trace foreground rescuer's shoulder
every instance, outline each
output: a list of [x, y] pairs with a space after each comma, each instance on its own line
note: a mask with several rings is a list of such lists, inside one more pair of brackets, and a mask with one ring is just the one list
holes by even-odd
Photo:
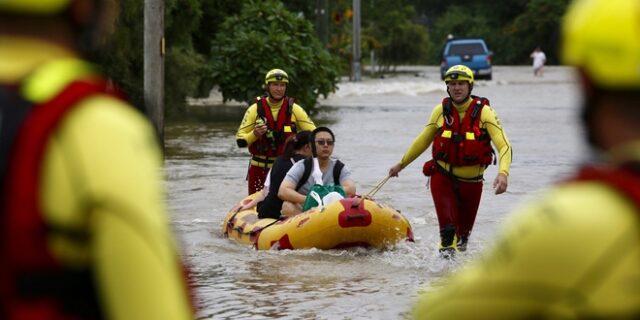
[[[494, 249], [492, 259], [487, 262], [487, 267], [501, 269], [505, 280], [524, 281], [553, 286], [563, 290], [585, 290], [589, 305], [599, 308], [604, 308], [618, 304], [634, 304], [633, 299], [639, 298], [638, 292], [625, 292], [622, 286], [625, 277], [640, 276], [640, 270], [636, 268], [640, 257], [640, 231], [638, 227], [640, 219], [639, 209], [626, 197], [606, 185], [596, 182], [571, 182], [557, 187], [549, 191], [539, 200], [525, 207], [506, 222], [504, 236]], [[592, 272], [596, 272], [592, 276], [601, 279], [597, 288], [581, 288], [581, 282], [594, 280], [588, 275]]]
[[417, 319], [496, 319], [547, 318], [617, 318], [638, 312], [639, 289], [629, 281], [640, 278], [640, 269], [636, 266], [640, 258], [640, 234], [638, 209], [629, 201], [607, 186], [593, 182], [577, 182], [556, 187], [509, 218], [498, 240], [482, 258], [462, 269], [448, 281], [448, 285], [436, 292], [423, 295], [416, 305], [415, 314]]
[[[46, 219], [60, 225], [86, 231], [90, 236], [85, 251], [79, 251], [76, 243], [54, 242], [53, 250], [66, 262], [73, 261], [74, 257], [86, 254], [87, 263], [91, 263], [96, 275], [96, 285], [100, 288], [102, 303], [109, 316], [115, 319], [187, 319], [192, 317], [179, 265], [177, 244], [171, 231], [165, 203], [161, 169], [162, 160], [155, 133], [151, 125], [142, 114], [122, 101], [109, 96], [101, 95], [85, 99], [65, 117], [46, 150], [44, 173], [44, 200]], [[172, 302], [157, 304], [158, 300]]]
[[[571, 256], [592, 256], [594, 248], [607, 245], [616, 240], [622, 230], [627, 230], [630, 225], [637, 225], [640, 217], [634, 204], [622, 195], [608, 186], [595, 182], [572, 182], [555, 187], [548, 191], [539, 199], [526, 205], [513, 216], [509, 217], [505, 225], [505, 238], [511, 248], [518, 248], [513, 254], [531, 254], [537, 252], [547, 254], [555, 252], [559, 255], [564, 255], [569, 252]], [[640, 233], [640, 229], [636, 228], [636, 237]], [[565, 261], [572, 264], [578, 261]]]
[[[70, 175], [78, 175], [81, 181], [88, 181], [87, 191], [97, 195], [125, 199], [138, 199], [139, 203], [145, 202], [157, 209], [156, 201], [162, 202], [162, 191], [160, 190], [162, 178], [161, 173], [162, 159], [156, 135], [149, 121], [136, 109], [122, 101], [107, 95], [99, 95], [84, 100], [67, 115], [56, 135], [61, 150], [69, 157]], [[154, 214], [151, 219], [165, 218], [161, 215]], [[163, 213], [165, 210], [155, 210]]]

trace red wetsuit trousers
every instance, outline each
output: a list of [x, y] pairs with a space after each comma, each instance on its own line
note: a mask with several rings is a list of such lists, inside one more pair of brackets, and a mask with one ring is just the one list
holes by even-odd
[[442, 231], [448, 226], [454, 226], [457, 238], [468, 237], [472, 229], [477, 213], [481, 197], [483, 185], [482, 181], [472, 182], [458, 180], [453, 177], [446, 174], [439, 170], [436, 170], [430, 180], [430, 187], [436, 211], [440, 229]]
[[260, 190], [264, 187], [264, 183], [267, 175], [270, 169], [266, 167], [250, 165], [249, 167], [247, 179], [248, 181], [248, 191], [249, 195], [250, 195]]

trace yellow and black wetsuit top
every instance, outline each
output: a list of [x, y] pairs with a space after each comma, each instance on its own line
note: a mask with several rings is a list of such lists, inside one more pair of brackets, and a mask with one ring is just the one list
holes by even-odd
[[[497, 152], [496, 156], [499, 162], [499, 172], [508, 176], [512, 158], [512, 149], [508, 139], [495, 112], [489, 105], [485, 105], [482, 109], [480, 117], [480, 129], [486, 129], [495, 147]], [[443, 127], [444, 119], [443, 104], [438, 104], [433, 110], [422, 132], [416, 137], [411, 145], [405, 153], [400, 162], [403, 168], [407, 166], [418, 157], [432, 144], [435, 135], [438, 130]], [[485, 170], [485, 165], [459, 166], [454, 166], [452, 169], [449, 164], [438, 159], [438, 164], [447, 171], [452, 170], [453, 175], [459, 178], [473, 180], [481, 176]], [[463, 119], [473, 100], [470, 98], [460, 105], [453, 104], [452, 111], [457, 111], [460, 119]]]
[[[638, 319], [640, 312], [640, 207], [624, 193], [603, 182], [586, 180], [563, 183], [550, 190], [539, 199], [524, 206], [509, 219], [497, 241], [483, 257], [453, 276], [444, 287], [421, 295], [413, 312], [416, 319]], [[640, 162], [640, 140], [614, 150], [614, 163]], [[633, 188], [640, 188], [637, 183]]]
[[[91, 270], [97, 296], [105, 319], [193, 319], [194, 315], [183, 275], [178, 248], [171, 229], [164, 197], [162, 159], [153, 129], [144, 116], [124, 102], [109, 95], [93, 95], [82, 100], [67, 113], [49, 139], [44, 150], [38, 197], [45, 225], [67, 230], [76, 230], [87, 237], [75, 238], [54, 231], [47, 235], [47, 246], [51, 254], [64, 268]], [[1, 36], [0, 41], [0, 85], [14, 86], [21, 83], [21, 95], [30, 102], [37, 104], [52, 98], [69, 83], [92, 73], [92, 68], [62, 47], [33, 39]]]

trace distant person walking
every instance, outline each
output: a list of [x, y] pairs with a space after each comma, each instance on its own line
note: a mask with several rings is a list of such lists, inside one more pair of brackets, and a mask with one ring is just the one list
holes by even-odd
[[534, 76], [543, 76], [543, 69], [546, 62], [546, 56], [545, 54], [541, 49], [539, 45], [530, 55], [530, 57], [533, 61], [533, 68]]

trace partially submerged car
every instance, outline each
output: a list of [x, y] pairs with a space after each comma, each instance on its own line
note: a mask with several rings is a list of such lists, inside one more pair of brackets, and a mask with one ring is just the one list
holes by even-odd
[[480, 38], [455, 38], [447, 41], [444, 47], [442, 56], [440, 72], [442, 80], [446, 71], [452, 66], [461, 64], [466, 66], [473, 70], [475, 79], [483, 79], [492, 80], [492, 58], [493, 52], [490, 51], [484, 40]]

